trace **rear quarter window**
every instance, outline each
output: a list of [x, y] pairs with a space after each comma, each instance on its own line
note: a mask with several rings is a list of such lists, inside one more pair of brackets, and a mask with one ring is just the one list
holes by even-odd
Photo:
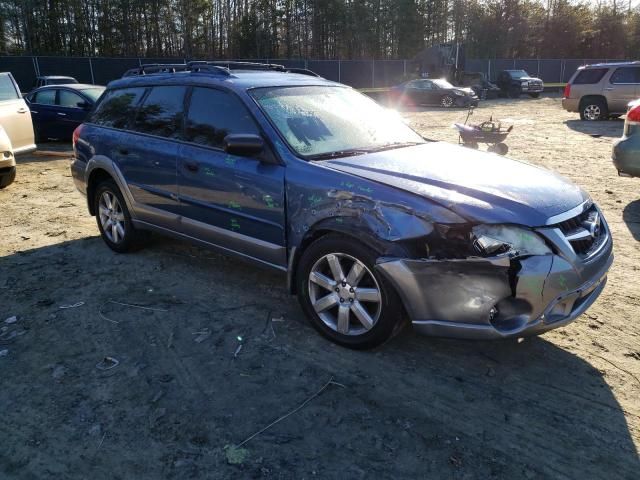
[[607, 68], [601, 69], [592, 69], [584, 70], [580, 71], [572, 83], [577, 85], [584, 84], [594, 84], [600, 81], [607, 71]]
[[108, 91], [104, 96], [91, 117], [90, 122], [102, 126], [121, 129], [127, 128], [131, 120], [135, 115], [137, 106], [145, 91], [144, 87], [126, 88]]

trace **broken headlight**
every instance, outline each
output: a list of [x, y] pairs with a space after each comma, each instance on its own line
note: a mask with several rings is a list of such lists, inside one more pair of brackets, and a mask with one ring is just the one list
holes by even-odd
[[509, 253], [514, 256], [541, 255], [551, 253], [551, 251], [542, 238], [534, 232], [526, 228], [509, 225], [479, 225], [472, 228], [472, 240], [473, 246], [477, 253], [483, 256], [491, 256]]

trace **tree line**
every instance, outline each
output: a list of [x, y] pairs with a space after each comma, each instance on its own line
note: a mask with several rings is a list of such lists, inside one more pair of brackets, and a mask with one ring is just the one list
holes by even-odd
[[634, 0], [266, 0], [0, 0], [0, 54], [206, 58], [248, 58], [373, 59], [411, 58], [426, 46], [446, 42], [464, 42], [468, 58], [633, 58], [640, 49], [640, 7], [633, 8]]

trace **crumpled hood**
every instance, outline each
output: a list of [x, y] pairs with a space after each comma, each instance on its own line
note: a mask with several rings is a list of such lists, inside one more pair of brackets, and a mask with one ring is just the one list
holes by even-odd
[[324, 166], [406, 191], [429, 199], [447, 208], [470, 221], [493, 223], [515, 223], [533, 227], [545, 225], [548, 218], [567, 211], [579, 205], [589, 198], [583, 190], [568, 180], [547, 170], [500, 156], [440, 142], [435, 142], [416, 146], [321, 162]]

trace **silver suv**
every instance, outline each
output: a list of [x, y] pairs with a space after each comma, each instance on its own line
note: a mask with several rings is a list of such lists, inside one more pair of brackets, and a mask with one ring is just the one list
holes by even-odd
[[611, 117], [615, 118], [626, 113], [628, 103], [640, 97], [640, 61], [630, 62], [608, 63], [581, 66], [574, 74], [566, 85], [562, 102], [563, 108], [570, 112], [580, 112], [580, 119], [590, 121], [605, 120]]

